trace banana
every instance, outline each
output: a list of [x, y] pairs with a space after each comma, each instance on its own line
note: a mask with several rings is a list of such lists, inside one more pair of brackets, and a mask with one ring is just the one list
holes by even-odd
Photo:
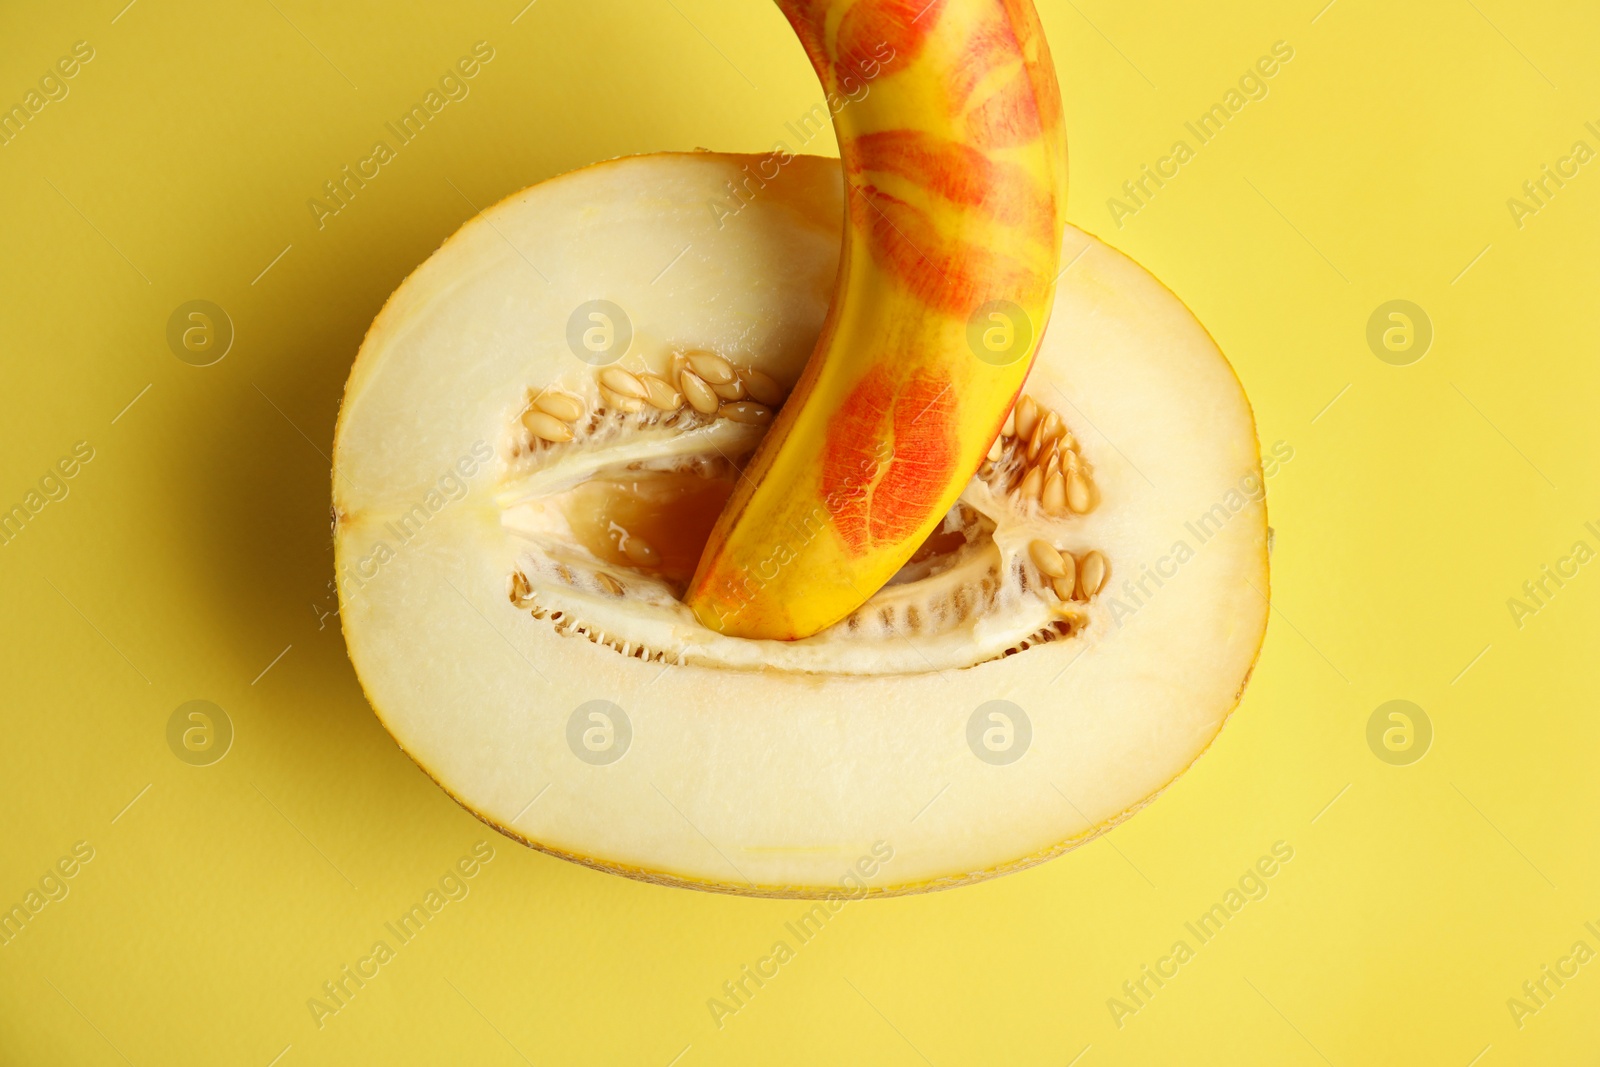
[[938, 526], [988, 452], [1022, 386], [1049, 315], [1059, 263], [1067, 175], [1060, 95], [1042, 30], [1030, 0], [778, 0], [827, 93], [842, 157], [847, 223], [834, 297], [814, 351], [793, 392], [719, 517], [685, 598], [703, 623], [730, 636], [792, 640], [809, 636], [844, 617], [884, 585]]

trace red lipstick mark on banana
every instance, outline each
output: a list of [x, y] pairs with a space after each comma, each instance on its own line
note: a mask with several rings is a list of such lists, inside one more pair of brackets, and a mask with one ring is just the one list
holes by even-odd
[[857, 555], [908, 539], [928, 519], [953, 472], [957, 458], [955, 437], [957, 399], [949, 376], [935, 371], [917, 371], [899, 381], [880, 365], [867, 373], [846, 398], [831, 422], [822, 463], [822, 490], [841, 540]]

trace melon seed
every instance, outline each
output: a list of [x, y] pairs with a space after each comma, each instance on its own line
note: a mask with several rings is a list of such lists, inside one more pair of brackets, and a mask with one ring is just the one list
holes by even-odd
[[1029, 554], [1036, 567], [1047, 577], [1056, 578], [1065, 576], [1067, 572], [1062, 554], [1053, 546], [1041, 539], [1035, 539], [1029, 545]]
[[1081, 472], [1072, 468], [1066, 488], [1066, 503], [1073, 513], [1082, 514], [1089, 512], [1092, 500], [1089, 487]]
[[597, 578], [600, 585], [613, 596], [621, 596], [624, 591], [623, 586], [614, 578], [608, 574], [602, 572], [597, 574]]
[[1041, 450], [1048, 442], [1046, 435], [1047, 429], [1046, 419], [1042, 417], [1036, 420], [1028, 445], [1027, 455], [1030, 462], [1039, 457]]
[[552, 392], [544, 392], [534, 402], [534, 407], [564, 422], [574, 422], [584, 414], [584, 404], [577, 398], [564, 393]]
[[757, 402], [770, 408], [775, 408], [782, 403], [785, 397], [783, 388], [770, 376], [759, 370], [748, 367], [739, 373], [751, 398]]
[[624, 538], [620, 547], [629, 560], [639, 566], [650, 566], [658, 563], [660, 558], [659, 553], [650, 543], [636, 536], [629, 535]]
[[764, 425], [771, 421], [772, 415], [771, 410], [761, 405], [746, 401], [721, 404], [719, 411], [721, 416], [735, 422], [753, 425]]
[[527, 412], [522, 419], [524, 425], [534, 436], [547, 442], [560, 443], [571, 441], [574, 433], [564, 422], [545, 412], [536, 410]]
[[614, 409], [627, 413], [636, 413], [642, 410], [643, 400], [617, 393], [607, 388], [601, 388], [602, 398]]
[[1021, 483], [1018, 491], [1020, 497], [1024, 500], [1039, 501], [1042, 487], [1042, 475], [1038, 467], [1033, 467], [1028, 470]]
[[612, 366], [600, 371], [600, 384], [619, 396], [641, 400], [646, 398], [647, 394], [645, 386], [638, 377], [619, 367]]
[[1104, 556], [1098, 550], [1092, 550], [1085, 555], [1079, 568], [1079, 591], [1082, 599], [1087, 600], [1094, 596], [1103, 586], [1107, 573], [1107, 563]]
[[718, 412], [719, 399], [706, 382], [692, 371], [684, 370], [680, 376], [679, 385], [689, 404], [698, 412], [709, 415]]
[[1014, 415], [1014, 427], [1017, 437], [1024, 440], [1031, 438], [1037, 421], [1037, 405], [1031, 396], [1024, 396], [1016, 405]]
[[1042, 422], [1043, 436], [1043, 441], [1052, 443], [1064, 433], [1065, 427], [1057, 412], [1052, 409], [1046, 412]]
[[1045, 511], [1053, 515], [1063, 514], [1067, 506], [1067, 490], [1060, 471], [1053, 471], [1048, 477], [1043, 488], [1041, 502]]
[[647, 401], [653, 406], [661, 410], [670, 411], [680, 408], [684, 402], [683, 394], [673, 387], [669, 382], [655, 375], [642, 375], [640, 380], [645, 389]]
[[711, 388], [720, 398], [726, 401], [739, 401], [745, 398], [746, 392], [744, 383], [736, 378], [726, 383], [711, 384]]
[[694, 352], [687, 355], [688, 365], [693, 372], [709, 384], [725, 384], [734, 380], [736, 376], [732, 364], [721, 357], [709, 352]]
[[1064, 426], [1055, 411], [1046, 409], [1042, 418], [1037, 421], [1028, 447], [1028, 458], [1033, 461], [1044, 450], [1055, 451], [1054, 440], [1063, 431]]

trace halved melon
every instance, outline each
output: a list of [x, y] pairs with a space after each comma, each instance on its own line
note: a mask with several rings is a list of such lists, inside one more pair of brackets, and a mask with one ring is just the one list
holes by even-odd
[[[843, 215], [838, 161], [799, 156], [734, 216], [717, 211], [754, 157], [697, 153], [624, 158], [567, 174], [514, 195], [466, 225], [399, 287], [368, 333], [347, 385], [334, 455], [335, 542], [343, 625], [351, 656], [376, 713], [403, 749], [460, 803], [505, 834], [560, 857], [651, 881], [772, 897], [905, 892], [973, 881], [1052, 857], [1126, 817], [1182, 772], [1212, 740], [1239, 698], [1265, 631], [1268, 532], [1257, 444], [1249, 404], [1228, 364], [1186, 307], [1133, 261], [1068, 227], [1051, 325], [1006, 430], [941, 527], [894, 580], [844, 621], [801, 641], [744, 640], [706, 629], [680, 599], [712, 522], [814, 345], [833, 290]], [[826, 534], [827, 512], [793, 530], [795, 541]], [[795, 546], [774, 543], [771, 568]]]

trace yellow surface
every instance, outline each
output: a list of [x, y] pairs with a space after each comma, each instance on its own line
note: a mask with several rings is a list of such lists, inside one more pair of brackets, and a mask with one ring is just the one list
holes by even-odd
[[[703, 0], [422, 5], [204, 4], [112, 3], [14, 13], [0, 39], [0, 105], [20, 100], [81, 39], [94, 55], [0, 152], [4, 244], [0, 262], [0, 508], [20, 502], [82, 440], [93, 454], [0, 552], [4, 695], [0, 907], [22, 902], [59, 859], [75, 873], [0, 952], [0, 1061], [9, 1064], [681, 1063], [1546, 1064], [1587, 1062], [1600, 1042], [1600, 964], [1590, 960], [1518, 1025], [1506, 1003], [1582, 942], [1600, 952], [1594, 643], [1600, 569], [1589, 563], [1519, 626], [1506, 602], [1580, 541], [1600, 550], [1593, 416], [1600, 380], [1592, 315], [1600, 280], [1600, 162], [1590, 162], [1519, 228], [1506, 201], [1600, 128], [1599, 19], [1591, 5], [1510, 3], [1134, 5], [1088, 0], [1041, 5], [1064, 88], [1072, 157], [1070, 217], [1145, 263], [1192, 306], [1234, 361], [1255, 405], [1264, 447], [1287, 441], [1294, 455], [1270, 481], [1276, 610], [1254, 684], [1212, 751], [1157, 803], [1105, 838], [1045, 866], [970, 889], [846, 906], [804, 945], [786, 929], [806, 907], [645, 886], [534, 854], [495, 836], [448, 800], [390, 742], [363, 701], [330, 616], [327, 451], [344, 377], [366, 326], [392, 288], [474, 209], [541, 178], [614, 154], [697, 146], [763, 152], [821, 97], [802, 53], [773, 7]], [[480, 40], [495, 58], [320, 231], [307, 203]], [[320, 1029], [306, 1002], [353, 965], [480, 840], [494, 857]], [[179, 361], [165, 340], [172, 310], [198, 298], [225, 308], [238, 334], [225, 358], [205, 368]], [[1394, 298], [1424, 307], [1436, 336], [1420, 362], [1392, 367], [1367, 347], [1368, 316]], [[1423, 707], [1435, 736], [1419, 763], [1390, 766], [1367, 747], [1368, 717], [1393, 698]], [[223, 707], [236, 733], [222, 761], [188, 766], [167, 745], [168, 718], [191, 699]], [[1184, 130], [1279, 40], [1294, 54], [1209, 145]], [[1280, 840], [1294, 853], [1207, 945], [1185, 930]], [[1172, 180], [1118, 228], [1106, 201], [1182, 137], [1196, 150]], [[794, 956], [718, 1028], [706, 1003], [782, 939]], [[1108, 1002], [1181, 939], [1194, 955], [1120, 1027]]]

